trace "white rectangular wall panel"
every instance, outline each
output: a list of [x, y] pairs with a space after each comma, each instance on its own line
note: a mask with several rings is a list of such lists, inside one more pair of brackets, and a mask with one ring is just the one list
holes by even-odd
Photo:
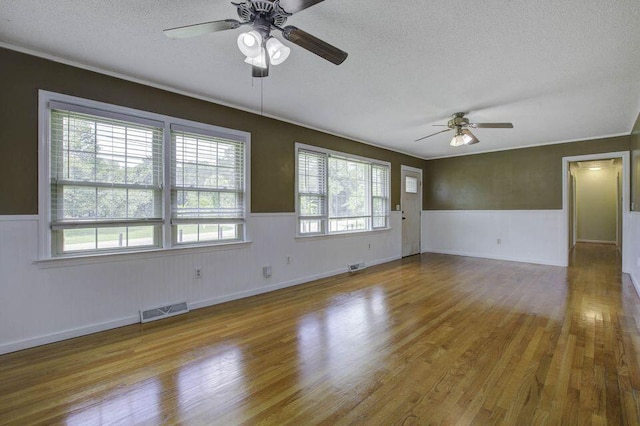
[[566, 238], [563, 234], [563, 221], [567, 221], [561, 210], [452, 210], [448, 211], [422, 211], [422, 251], [449, 254], [562, 266], [566, 266], [566, 251], [564, 246]]

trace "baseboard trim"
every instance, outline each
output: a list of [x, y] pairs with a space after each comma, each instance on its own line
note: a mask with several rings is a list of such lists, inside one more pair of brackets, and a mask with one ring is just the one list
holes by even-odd
[[538, 264], [550, 266], [554, 266], [567, 267], [568, 265], [562, 262], [556, 262], [544, 259], [528, 258], [505, 256], [500, 256], [467, 252], [452, 250], [425, 249], [422, 253], [430, 253], [461, 256], [496, 260], [500, 260], [517, 262]]
[[[274, 291], [286, 288], [304, 284], [317, 280], [345, 273], [347, 273], [346, 266], [343, 268], [323, 273], [311, 275], [300, 278], [262, 287], [239, 292], [229, 295], [194, 302], [189, 304], [190, 309], [197, 309], [212, 306], [231, 301], [249, 297]], [[374, 266], [400, 259], [402, 256], [394, 256], [392, 257], [371, 261], [366, 263], [367, 267]]]
[[42, 336], [8, 343], [0, 344], [0, 355], [8, 353], [57, 342], [69, 339], [99, 332], [134, 324], [140, 322], [140, 316], [136, 315], [115, 320], [83, 327], [77, 328]]
[[605, 244], [616, 244], [616, 241], [600, 240], [593, 240], [583, 239], [579, 239], [575, 241], [579, 243], [586, 243]]
[[635, 290], [639, 297], [640, 297], [640, 283], [633, 273], [629, 273], [629, 275], [631, 279], [632, 284]]

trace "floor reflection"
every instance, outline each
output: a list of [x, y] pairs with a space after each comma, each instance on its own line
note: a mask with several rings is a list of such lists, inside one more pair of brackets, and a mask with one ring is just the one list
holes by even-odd
[[[227, 413], [228, 409], [234, 407], [238, 401], [242, 401], [246, 395], [245, 379], [243, 367], [243, 354], [240, 348], [233, 346], [220, 353], [205, 359], [199, 360], [188, 364], [178, 372], [177, 386], [179, 410], [184, 418], [196, 415], [200, 412], [211, 418], [217, 418]], [[202, 407], [199, 411], [198, 406]]]
[[384, 348], [389, 338], [387, 331], [389, 319], [386, 296], [384, 290], [378, 286], [351, 294], [338, 296], [325, 310], [304, 316], [298, 323], [298, 352], [300, 373], [303, 380], [309, 380], [320, 375], [328, 374], [335, 386], [348, 386], [350, 381], [356, 376], [370, 372], [372, 368], [382, 368], [385, 354]]
[[124, 390], [117, 390], [98, 401], [91, 401], [88, 406], [70, 414], [66, 420], [66, 424], [70, 426], [80, 426], [102, 424], [122, 424], [161, 423], [160, 412], [160, 391], [161, 387], [156, 378], [134, 385]]

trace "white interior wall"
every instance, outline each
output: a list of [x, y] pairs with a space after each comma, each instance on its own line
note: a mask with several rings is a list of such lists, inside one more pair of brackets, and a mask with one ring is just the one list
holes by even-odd
[[628, 271], [635, 288], [640, 296], [640, 212], [629, 212], [625, 219], [626, 223], [625, 223], [624, 240], [625, 247], [628, 248], [626, 263]]
[[[192, 309], [278, 289], [345, 272], [348, 264], [364, 261], [368, 266], [400, 258], [401, 249], [401, 217], [399, 212], [391, 212], [391, 230], [323, 237], [295, 238], [296, 217], [294, 213], [250, 215], [248, 221], [251, 243], [227, 246], [77, 259], [55, 260], [37, 263], [38, 247], [38, 216], [0, 217], [0, 299], [4, 302], [0, 314], [0, 354], [138, 322], [140, 308], [148, 308], [186, 300]], [[263, 278], [262, 266], [272, 265], [272, 278]], [[195, 268], [202, 269], [202, 278], [195, 279]], [[285, 263], [289, 255], [291, 264]]]
[[466, 210], [428, 211], [422, 213], [422, 251], [487, 258], [553, 265], [566, 266], [566, 237], [562, 234], [565, 217], [562, 210]]

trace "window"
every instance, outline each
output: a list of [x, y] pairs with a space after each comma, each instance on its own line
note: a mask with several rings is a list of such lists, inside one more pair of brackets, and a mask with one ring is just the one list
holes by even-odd
[[414, 177], [410, 176], [405, 176], [405, 192], [408, 193], [417, 193], [418, 191], [418, 179]]
[[298, 234], [303, 235], [325, 234], [373, 230], [388, 227], [389, 213], [389, 164], [314, 147], [297, 144], [297, 194]]
[[172, 126], [172, 145], [173, 149], [172, 176], [172, 219], [174, 243], [180, 244], [206, 241], [239, 240], [243, 234], [244, 212], [244, 143], [219, 136], [198, 134], [196, 130], [178, 126]]
[[42, 145], [41, 174], [42, 258], [96, 253], [168, 248], [189, 244], [244, 241], [244, 222], [247, 205], [246, 177], [247, 133], [240, 132], [47, 92], [41, 92]]

